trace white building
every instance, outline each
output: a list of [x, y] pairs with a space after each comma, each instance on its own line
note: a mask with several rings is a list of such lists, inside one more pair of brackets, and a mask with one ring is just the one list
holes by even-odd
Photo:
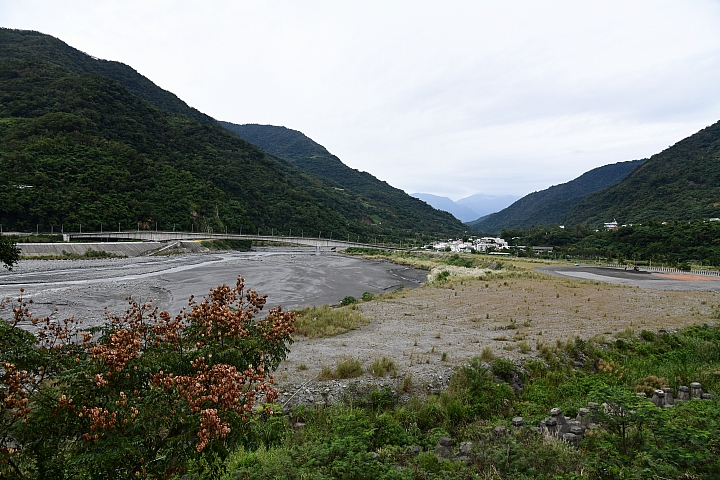
[[508, 248], [508, 244], [504, 239], [497, 237], [483, 237], [475, 240], [474, 247], [477, 251], [485, 252], [490, 251], [495, 251], [504, 249]]

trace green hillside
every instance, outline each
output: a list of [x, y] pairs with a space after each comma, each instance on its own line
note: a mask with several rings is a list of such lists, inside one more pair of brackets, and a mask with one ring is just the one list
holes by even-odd
[[0, 28], [0, 58], [11, 58], [33, 62], [48, 63], [79, 74], [88, 73], [97, 73], [115, 80], [120, 83], [135, 95], [168, 112], [179, 113], [205, 124], [212, 124], [216, 123], [214, 119], [187, 105], [175, 95], [159, 87], [129, 66], [119, 62], [98, 59], [71, 47], [57, 38], [34, 31], [19, 30]]
[[598, 225], [616, 218], [619, 223], [637, 223], [650, 221], [693, 220], [720, 217], [720, 121], [655, 155], [616, 185], [586, 197], [575, 206], [565, 219], [567, 224], [579, 224]]
[[342, 188], [360, 195], [367, 199], [369, 203], [390, 213], [396, 222], [402, 222], [406, 224], [405, 228], [415, 228], [437, 230], [433, 225], [446, 225], [447, 232], [460, 233], [468, 229], [449, 213], [438, 210], [379, 179], [366, 172], [362, 172], [347, 166], [337, 157], [333, 155], [324, 147], [300, 132], [285, 127], [253, 124], [239, 125], [221, 121], [219, 123], [251, 143], [268, 152], [291, 162], [306, 172], [337, 182]]
[[566, 215], [586, 196], [616, 183], [626, 177], [634, 169], [646, 160], [635, 160], [607, 165], [590, 170], [574, 180], [537, 192], [529, 194], [499, 212], [491, 214], [468, 225], [479, 231], [497, 233], [504, 229], [521, 229], [536, 225], [543, 225], [562, 224], [565, 220]]
[[[30, 230], [64, 226], [67, 230], [107, 228], [152, 228], [209, 231], [284, 232], [305, 230], [306, 234], [341, 237], [352, 235], [366, 241], [382, 235], [396, 239], [435, 234], [458, 228], [451, 222], [427, 222], [409, 226], [405, 220], [375, 206], [353, 192], [342, 190], [336, 183], [304, 173], [289, 162], [273, 157], [238, 137], [124, 65], [97, 61], [53, 38], [33, 32], [0, 29], [0, 172], [0, 221], [6, 229]], [[93, 61], [104, 67], [92, 69]]]

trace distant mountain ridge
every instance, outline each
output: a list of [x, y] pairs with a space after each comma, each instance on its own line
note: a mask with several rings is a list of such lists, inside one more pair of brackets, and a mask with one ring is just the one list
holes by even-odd
[[526, 195], [505, 209], [474, 222], [468, 224], [474, 229], [482, 232], [499, 233], [503, 228], [514, 229], [520, 229], [536, 225], [542, 225], [561, 224], [566, 222], [566, 217], [584, 197], [619, 182], [635, 169], [647, 160], [643, 159], [616, 163], [595, 168], [568, 182]]
[[518, 195], [490, 195], [479, 193], [458, 200], [456, 204], [472, 209], [478, 216], [473, 220], [480, 220], [480, 218], [499, 211], [507, 207], [522, 197]]
[[448, 197], [439, 196], [425, 193], [411, 193], [410, 195], [423, 201], [432, 206], [433, 208], [451, 213], [453, 216], [461, 221], [466, 222], [474, 220], [479, 217], [478, 213], [471, 209], [458, 204]]
[[[324, 147], [311, 139], [301, 132], [280, 126], [251, 124], [239, 125], [223, 121], [219, 123], [245, 140], [274, 155], [290, 162], [306, 172], [331, 180], [347, 190], [367, 198], [370, 203], [390, 213], [395, 223], [429, 231], [436, 230], [442, 224], [447, 232], [461, 233], [467, 228], [449, 213], [440, 211], [396, 188], [366, 172], [362, 172], [349, 167]], [[375, 215], [373, 222], [378, 223], [384, 220]]]
[[519, 198], [518, 196], [504, 195], [505, 196], [477, 194], [455, 201], [447, 197], [424, 193], [412, 193], [411, 196], [422, 200], [439, 210], [447, 211], [463, 222], [467, 223], [480, 220], [489, 214], [496, 212], [506, 207]]
[[565, 218], [566, 223], [598, 225], [615, 218], [621, 223], [635, 223], [678, 220], [687, 221], [720, 217], [720, 121], [680, 141], [652, 157], [615, 185], [587, 196], [577, 203]]

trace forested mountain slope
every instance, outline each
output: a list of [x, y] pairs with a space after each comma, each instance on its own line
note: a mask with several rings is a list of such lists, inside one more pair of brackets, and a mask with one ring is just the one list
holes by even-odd
[[390, 212], [398, 219], [403, 218], [410, 225], [415, 225], [424, 229], [433, 224], [446, 225], [446, 230], [461, 234], [466, 228], [449, 213], [436, 210], [426, 203], [415, 198], [366, 172], [362, 172], [349, 167], [325, 148], [302, 133], [285, 127], [253, 124], [238, 125], [223, 121], [219, 123], [249, 142], [272, 154], [287, 160], [309, 173], [332, 180], [347, 190], [365, 197], [369, 203]]
[[127, 88], [130, 92], [163, 110], [174, 113], [179, 113], [206, 124], [216, 123], [214, 119], [189, 106], [172, 93], [162, 89], [127, 65], [116, 61], [98, 59], [72, 47], [54, 37], [33, 31], [19, 30], [0, 28], [0, 58], [11, 58], [33, 62], [41, 62], [53, 64], [75, 73], [98, 73], [117, 81]]
[[[433, 234], [457, 227], [451, 222], [426, 222], [418, 226], [366, 202], [360, 195], [342, 189], [334, 182], [307, 174], [288, 162], [274, 157], [226, 130], [209, 117], [196, 113], [173, 95], [163, 91], [130, 68], [111, 61], [115, 76], [128, 73], [123, 83], [96, 69], [80, 67], [95, 60], [51, 37], [36, 33], [2, 29], [0, 38], [0, 216], [4, 228], [31, 229], [64, 225], [66, 229], [98, 229], [102, 223], [107, 228], [140, 228], [183, 229], [255, 232], [302, 230], [312, 235], [359, 236], [366, 241], [377, 235], [398, 237], [420, 233]], [[124, 84], [141, 85], [139, 93]]]
[[593, 169], [571, 181], [529, 194], [499, 212], [490, 215], [476, 222], [472, 222], [468, 224], [478, 231], [498, 233], [503, 229], [519, 229], [537, 225], [547, 225], [563, 223], [567, 214], [573, 209], [580, 200], [588, 195], [621, 181], [634, 169], [646, 160], [635, 160], [607, 165]]
[[686, 221], [720, 217], [720, 122], [717, 122], [655, 155], [616, 185], [588, 196], [578, 203], [566, 217], [566, 223], [577, 224], [599, 225], [615, 218], [621, 223], [680, 220]]

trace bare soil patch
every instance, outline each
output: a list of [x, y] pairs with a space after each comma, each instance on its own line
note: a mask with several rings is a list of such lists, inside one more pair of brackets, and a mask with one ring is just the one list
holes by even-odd
[[[720, 303], [720, 293], [705, 291], [666, 291], [546, 275], [525, 270], [525, 273], [500, 272], [493, 280], [459, 279], [440, 286], [429, 285], [362, 304], [359, 308], [371, 323], [340, 336], [322, 339], [298, 338], [276, 378], [289, 396], [300, 386], [316, 378], [324, 365], [332, 368], [345, 358], [351, 357], [360, 360], [367, 371], [373, 361], [384, 356], [392, 359], [397, 367], [396, 378], [384, 380], [385, 384], [398, 384], [407, 374], [412, 375], [416, 389], [436, 388], [445, 382], [455, 366], [477, 356], [488, 346], [497, 355], [519, 358], [535, 355], [542, 346], [576, 337], [587, 338], [599, 335], [610, 339], [630, 332], [670, 330], [700, 323], [715, 323]], [[530, 351], [521, 354], [517, 346], [523, 341], [530, 345]], [[370, 382], [374, 381], [368, 372], [363, 378]], [[308, 369], [298, 370], [300, 363]]]

